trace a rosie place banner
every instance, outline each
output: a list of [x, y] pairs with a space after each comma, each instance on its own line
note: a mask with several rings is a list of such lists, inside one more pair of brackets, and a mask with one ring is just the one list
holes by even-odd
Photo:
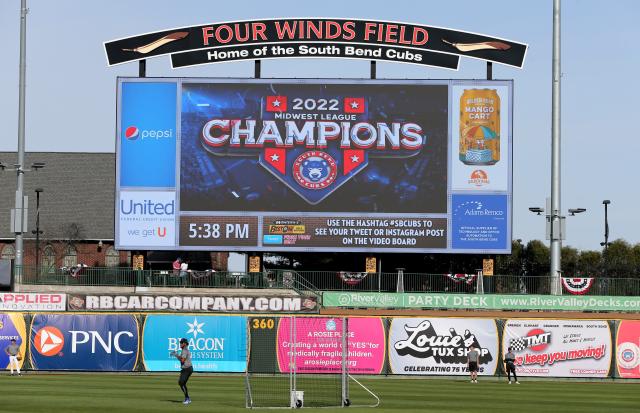
[[224, 22], [171, 29], [108, 41], [104, 45], [109, 65], [113, 65], [171, 53], [172, 68], [202, 64], [253, 59], [326, 57], [377, 60], [428, 65], [453, 69], [457, 69], [459, 56], [474, 58], [522, 68], [528, 45], [496, 37], [444, 28], [407, 23], [343, 18], [339, 19], [317, 18], [281, 18]]
[[44, 370], [75, 370], [98, 371], [133, 371], [136, 365], [139, 345], [138, 323], [133, 315], [73, 315], [51, 314], [35, 314], [32, 320], [30, 335], [30, 352], [33, 369]]
[[618, 371], [618, 375], [623, 378], [640, 378], [640, 320], [621, 320], [619, 322], [616, 337], [616, 363]]
[[393, 374], [428, 375], [469, 375], [467, 359], [469, 349], [472, 345], [480, 351], [479, 368], [479, 375], [495, 375], [499, 355], [497, 326], [493, 319], [421, 318], [392, 318], [388, 342], [390, 368]]
[[[175, 80], [177, 96], [166, 104], [175, 108], [175, 99], [181, 99], [179, 114], [171, 113], [171, 121], [150, 125], [147, 120], [158, 116], [157, 100], [153, 100], [161, 80], [145, 79], [119, 79], [118, 108], [128, 116], [119, 116], [117, 170], [119, 183], [116, 212], [118, 227], [116, 245], [130, 249], [247, 250], [333, 251], [428, 252], [509, 252], [511, 235], [511, 81], [395, 81], [188, 79]], [[171, 179], [160, 186], [164, 191], [150, 191], [145, 173], [122, 151], [132, 152], [131, 146], [144, 153], [147, 147], [163, 160], [162, 150], [177, 158], [176, 162], [153, 163], [166, 177], [179, 176], [177, 188]], [[454, 85], [463, 98], [464, 112], [452, 112], [450, 98]], [[452, 196], [451, 168], [460, 169], [455, 186], [465, 193]], [[457, 130], [451, 135], [452, 117], [459, 118]], [[139, 86], [135, 95], [124, 93], [133, 84]], [[155, 101], [147, 105], [140, 103], [139, 95]], [[179, 136], [172, 124], [180, 124]], [[136, 111], [126, 109], [135, 104]]]
[[192, 356], [192, 363], [195, 371], [208, 372], [246, 372], [247, 336], [247, 318], [239, 316], [179, 315], [151, 315], [146, 318], [143, 331], [143, 363], [147, 371], [179, 371], [181, 368], [179, 360], [169, 354], [173, 351], [180, 351], [179, 342], [181, 338], [187, 338]]
[[611, 332], [607, 321], [581, 320], [533, 320], [511, 319], [506, 321], [503, 333], [502, 349], [504, 353], [510, 346], [516, 355], [516, 370], [518, 375], [525, 376], [550, 377], [607, 377], [609, 373], [612, 354]]
[[[292, 328], [292, 318], [281, 318], [278, 323], [277, 336], [277, 359], [280, 372], [285, 373], [289, 372], [290, 359], [294, 358], [298, 373], [333, 373], [340, 372], [342, 368], [342, 346], [343, 322], [341, 318], [295, 318], [295, 329]], [[385, 356], [385, 333], [382, 318], [349, 318], [347, 322], [347, 337], [346, 341], [348, 346], [347, 369], [350, 374], [381, 374]]]
[[25, 359], [27, 340], [26, 329], [24, 315], [21, 313], [0, 313], [0, 369], [9, 368], [9, 357], [5, 350], [7, 346], [11, 344], [11, 340], [15, 339], [20, 348], [20, 354], [22, 358], [19, 362], [21, 368]]

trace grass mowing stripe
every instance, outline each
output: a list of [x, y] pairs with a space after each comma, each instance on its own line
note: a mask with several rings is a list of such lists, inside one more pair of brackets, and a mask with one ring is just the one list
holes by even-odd
[[[62, 410], [66, 413], [115, 413], [119, 411], [150, 413], [172, 412], [186, 407], [191, 412], [246, 412], [244, 396], [244, 378], [239, 376], [230, 377], [194, 375], [189, 382], [189, 389], [194, 403], [187, 407], [180, 405], [182, 396], [177, 385], [177, 375], [148, 376], [144, 375], [110, 375], [86, 374], [41, 375], [32, 374], [21, 377], [0, 376], [0, 386], [7, 393], [2, 402], [2, 411], [31, 412], [36, 413]], [[505, 380], [485, 379], [474, 385], [463, 379], [362, 378], [363, 382], [381, 397], [381, 406], [376, 409], [350, 407], [348, 411], [363, 412], [404, 412], [408, 413], [428, 411], [447, 413], [481, 412], [485, 411], [529, 413], [562, 411], [568, 413], [620, 413], [638, 411], [638, 384], [617, 382], [535, 381], [527, 382], [524, 377], [521, 385], [508, 385]], [[353, 383], [351, 397], [354, 404], [372, 401], [366, 394]], [[344, 412], [344, 409], [305, 409], [305, 411]]]

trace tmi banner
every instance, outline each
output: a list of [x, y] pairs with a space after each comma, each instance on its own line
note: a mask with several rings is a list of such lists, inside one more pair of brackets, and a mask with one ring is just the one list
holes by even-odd
[[30, 335], [30, 351], [33, 368], [41, 370], [77, 370], [100, 371], [133, 371], [136, 364], [139, 345], [138, 323], [133, 315], [78, 315], [38, 314], [33, 317]]
[[150, 246], [173, 246], [175, 242], [175, 210], [176, 206], [175, 193], [171, 191], [122, 191], [120, 195], [118, 206], [118, 219], [119, 247]]

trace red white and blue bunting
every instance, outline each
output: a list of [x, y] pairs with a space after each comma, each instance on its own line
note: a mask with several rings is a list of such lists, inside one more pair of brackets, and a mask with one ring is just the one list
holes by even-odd
[[571, 294], [576, 295], [582, 295], [587, 294], [593, 284], [594, 278], [590, 277], [572, 278], [562, 277], [562, 284], [565, 290]]
[[473, 283], [477, 276], [477, 274], [446, 274], [447, 277], [457, 283], [464, 282], [470, 285]]
[[367, 273], [365, 272], [355, 272], [339, 271], [338, 275], [342, 281], [349, 285], [356, 285], [360, 283], [367, 275]]

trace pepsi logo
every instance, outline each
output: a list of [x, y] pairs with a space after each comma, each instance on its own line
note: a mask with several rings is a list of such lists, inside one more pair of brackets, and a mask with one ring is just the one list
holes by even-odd
[[139, 134], [139, 129], [135, 126], [130, 126], [126, 128], [125, 133], [125, 138], [129, 140], [134, 140], [138, 138]]
[[44, 356], [54, 356], [61, 352], [64, 346], [64, 337], [61, 331], [54, 327], [47, 326], [40, 329], [36, 334], [34, 340], [34, 346], [39, 353]]

